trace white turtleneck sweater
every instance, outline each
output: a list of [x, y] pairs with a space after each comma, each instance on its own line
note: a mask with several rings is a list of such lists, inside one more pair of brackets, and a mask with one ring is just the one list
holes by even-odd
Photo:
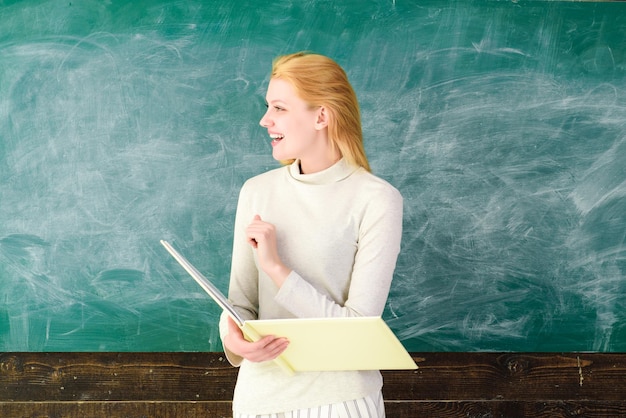
[[[386, 302], [400, 246], [402, 227], [402, 196], [393, 186], [363, 169], [351, 166], [343, 159], [330, 168], [314, 174], [300, 174], [298, 161], [291, 165], [266, 172], [248, 180], [241, 189], [236, 215], [229, 297], [244, 319], [259, 319], [367, 316], [381, 316]], [[252, 363], [226, 351], [229, 362], [240, 367], [232, 408], [237, 412], [251, 414], [275, 413], [356, 399], [376, 393], [383, 386], [380, 371], [328, 372], [303, 372], [290, 377], [273, 362]], [[284, 264], [293, 270], [280, 289], [258, 267], [255, 250], [246, 242], [245, 229], [257, 213], [264, 221], [275, 224], [279, 254]], [[221, 337], [225, 335], [227, 327], [224, 314], [220, 323]]]

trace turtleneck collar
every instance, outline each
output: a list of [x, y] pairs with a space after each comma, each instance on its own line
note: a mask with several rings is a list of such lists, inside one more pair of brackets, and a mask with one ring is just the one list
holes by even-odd
[[343, 158], [327, 169], [315, 173], [307, 174], [300, 174], [300, 162], [298, 159], [288, 167], [290, 176], [295, 180], [303, 183], [319, 185], [328, 184], [340, 181], [346, 178], [358, 169], [358, 167], [349, 165], [346, 160]]

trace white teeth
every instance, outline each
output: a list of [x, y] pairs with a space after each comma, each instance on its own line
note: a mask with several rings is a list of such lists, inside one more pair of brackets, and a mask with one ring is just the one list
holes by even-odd
[[280, 134], [270, 134], [270, 138], [275, 139], [280, 139], [284, 138], [284, 135]]

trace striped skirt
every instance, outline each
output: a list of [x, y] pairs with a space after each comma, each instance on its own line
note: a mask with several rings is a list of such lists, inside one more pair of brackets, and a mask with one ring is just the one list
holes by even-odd
[[376, 394], [360, 399], [347, 401], [333, 404], [310, 408], [294, 410], [288, 412], [258, 415], [241, 414], [234, 411], [234, 418], [385, 418], [384, 402], [381, 391]]

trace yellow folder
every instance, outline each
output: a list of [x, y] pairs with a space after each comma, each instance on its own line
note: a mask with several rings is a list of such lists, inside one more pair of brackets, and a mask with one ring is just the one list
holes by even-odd
[[348, 318], [329, 318], [257, 320], [245, 321], [243, 328], [244, 334], [250, 335], [250, 329], [255, 336], [272, 335], [286, 337], [290, 342], [289, 346], [280, 356], [289, 368], [295, 372], [310, 371], [380, 370], [401, 369], [417, 369], [416, 365], [412, 358], [381, 317], [350, 317]]
[[227, 312], [240, 327], [248, 340], [255, 341], [266, 335], [273, 335], [287, 338], [290, 342], [288, 348], [274, 361], [290, 374], [297, 372], [312, 371], [380, 370], [403, 369], [412, 370], [418, 368], [409, 354], [381, 317], [302, 318], [243, 321], [227, 298], [187, 260], [167, 242], [162, 240], [162, 245], [213, 299], [219, 305]]

